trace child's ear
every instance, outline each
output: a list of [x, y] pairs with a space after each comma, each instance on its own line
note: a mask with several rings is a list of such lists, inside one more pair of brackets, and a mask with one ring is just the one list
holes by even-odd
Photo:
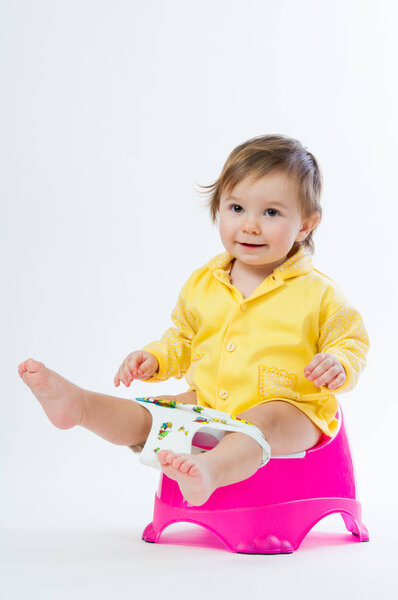
[[322, 216], [316, 212], [309, 217], [302, 221], [302, 226], [295, 240], [296, 242], [300, 242], [305, 240], [309, 234], [316, 226], [319, 222]]

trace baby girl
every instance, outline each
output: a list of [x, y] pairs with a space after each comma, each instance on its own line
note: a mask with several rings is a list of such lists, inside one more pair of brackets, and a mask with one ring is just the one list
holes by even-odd
[[[190, 388], [182, 395], [157, 397], [219, 410], [252, 423], [260, 429], [275, 455], [305, 451], [316, 445], [323, 435], [332, 437], [337, 427], [336, 413], [338, 404], [334, 394], [353, 389], [364, 366], [369, 341], [361, 316], [347, 301], [335, 283], [313, 266], [311, 256], [314, 250], [313, 234], [321, 219], [321, 173], [316, 159], [296, 140], [280, 135], [265, 135], [248, 140], [234, 149], [228, 158], [218, 179], [207, 188], [212, 221], [218, 222], [220, 237], [225, 250], [194, 271], [182, 288], [172, 316], [173, 326], [160, 339], [128, 355], [115, 375], [114, 384], [129, 386], [134, 379], [155, 382], [185, 376]], [[82, 389], [30, 357], [18, 366], [19, 374], [38, 399], [51, 422], [58, 428], [67, 429], [77, 425], [87, 428], [112, 443], [129, 446], [135, 451], [142, 447], [151, 429], [152, 414], [139, 403]], [[262, 461], [262, 448], [253, 437], [236, 431], [227, 433], [213, 449], [197, 454], [174, 453], [171, 449], [160, 450], [157, 455], [162, 471], [177, 482], [186, 500], [193, 505], [202, 505], [217, 488], [246, 479], [255, 473]]]

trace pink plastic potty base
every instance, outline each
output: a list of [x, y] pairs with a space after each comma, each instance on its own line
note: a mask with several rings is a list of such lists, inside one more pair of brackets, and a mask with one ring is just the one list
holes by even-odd
[[[287, 554], [297, 550], [306, 535], [320, 520], [333, 513], [340, 513], [348, 531], [352, 533], [358, 542], [369, 541], [368, 531], [362, 521], [361, 504], [356, 500], [354, 469], [341, 408], [336, 415], [339, 421], [338, 431], [333, 438], [324, 436], [316, 446], [304, 452], [273, 457], [251, 477], [241, 482], [218, 488], [202, 506], [193, 506], [184, 499], [176, 482], [162, 473], [155, 498], [153, 520], [145, 529], [142, 536], [143, 541], [157, 543], [164, 529], [174, 523], [183, 522], [197, 524], [210, 531], [221, 540], [229, 551], [247, 554]], [[209, 449], [200, 443], [200, 431], [193, 440], [196, 446]]]

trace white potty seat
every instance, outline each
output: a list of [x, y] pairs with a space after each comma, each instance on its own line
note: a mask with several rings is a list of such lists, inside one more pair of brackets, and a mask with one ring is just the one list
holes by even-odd
[[132, 400], [140, 403], [152, 413], [152, 427], [145, 443], [130, 447], [134, 452], [139, 453], [139, 459], [141, 463], [161, 471], [161, 466], [157, 458], [157, 453], [163, 449], [169, 449], [176, 453], [195, 454], [203, 452], [212, 448], [222, 439], [227, 431], [245, 433], [257, 441], [263, 450], [262, 462], [259, 468], [267, 463], [271, 456], [270, 447], [260, 429], [253, 424], [218, 410], [190, 404], [186, 404], [167, 400], [149, 398], [136, 398]]

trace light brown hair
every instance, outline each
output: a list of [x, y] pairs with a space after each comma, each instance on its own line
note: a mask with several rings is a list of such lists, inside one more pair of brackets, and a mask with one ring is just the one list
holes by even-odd
[[[199, 190], [199, 193], [203, 193], [208, 196], [206, 205], [209, 209], [213, 223], [217, 223], [217, 217], [219, 212], [221, 193], [226, 192], [231, 192], [234, 187], [245, 178], [250, 177], [255, 181], [272, 172], [279, 172], [293, 178], [297, 181], [301, 208], [301, 215], [304, 220], [316, 212], [322, 218], [322, 210], [320, 204], [320, 199], [322, 188], [322, 175], [317, 160], [298, 140], [282, 135], [272, 134], [252, 138], [236, 147], [228, 157], [217, 180], [212, 184], [205, 186], [198, 184], [204, 191]], [[312, 236], [316, 226], [303, 242], [295, 242], [288, 255], [292, 255], [300, 246], [305, 246], [312, 254], [314, 250], [314, 244]]]

